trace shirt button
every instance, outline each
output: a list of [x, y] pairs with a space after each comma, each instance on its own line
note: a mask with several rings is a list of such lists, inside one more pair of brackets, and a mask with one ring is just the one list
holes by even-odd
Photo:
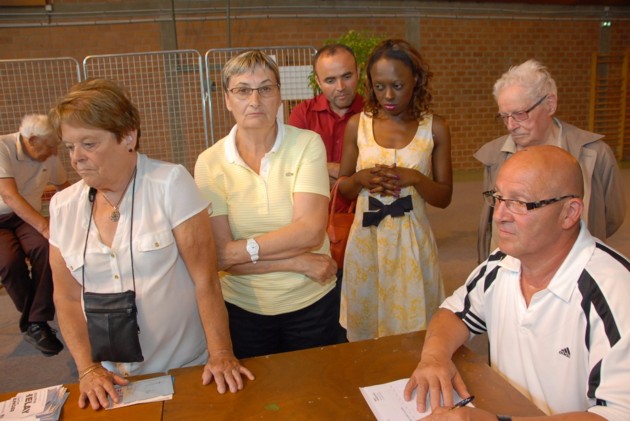
[[109, 255], [113, 258], [116, 256], [114, 255], [116, 254], [112, 253]]
[[116, 279], [119, 279], [119, 276], [118, 275], [114, 275], [115, 280]]
[[155, 247], [159, 247], [160, 243], [159, 245], [159, 242], [155, 242], [154, 245]]

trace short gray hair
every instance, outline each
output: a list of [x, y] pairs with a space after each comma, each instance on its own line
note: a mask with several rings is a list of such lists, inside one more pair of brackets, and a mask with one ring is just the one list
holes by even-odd
[[222, 70], [222, 79], [223, 89], [227, 91], [229, 81], [232, 76], [239, 75], [249, 72], [253, 72], [257, 66], [271, 70], [276, 78], [278, 85], [280, 85], [280, 74], [279, 69], [276, 63], [271, 57], [259, 50], [247, 50], [228, 60]]
[[50, 139], [55, 139], [56, 137], [54, 129], [50, 123], [47, 115], [37, 114], [28, 114], [23, 117], [19, 130], [20, 133], [23, 138], [30, 138], [34, 136]]
[[546, 95], [557, 95], [557, 86], [546, 67], [533, 58], [519, 65], [513, 66], [506, 72], [495, 82], [493, 92], [496, 101], [502, 89], [509, 86], [517, 85], [525, 88], [530, 99], [536, 100]]

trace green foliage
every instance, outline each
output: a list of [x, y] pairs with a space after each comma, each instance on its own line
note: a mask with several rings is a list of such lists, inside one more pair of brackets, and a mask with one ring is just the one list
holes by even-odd
[[[365, 95], [365, 83], [366, 77], [365, 66], [368, 57], [373, 48], [387, 37], [383, 35], [377, 35], [367, 32], [359, 32], [354, 30], [350, 30], [336, 39], [329, 39], [325, 41], [324, 45], [337, 44], [337, 43], [346, 45], [354, 51], [360, 73], [358, 89], [359, 94]], [[313, 70], [309, 77], [309, 85], [314, 91], [316, 95], [320, 93]]]

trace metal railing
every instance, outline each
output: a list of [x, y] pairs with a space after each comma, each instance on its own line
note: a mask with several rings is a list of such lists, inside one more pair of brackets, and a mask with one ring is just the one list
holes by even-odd
[[203, 84], [203, 65], [201, 55], [195, 50], [179, 50], [174, 51], [88, 56], [83, 60], [84, 77], [98, 77], [116, 80], [128, 90], [134, 104], [138, 107], [141, 118], [142, 135], [140, 141], [142, 151], [153, 158], [183, 164], [191, 173], [198, 154], [209, 146], [208, 139], [208, 127], [205, 94]]

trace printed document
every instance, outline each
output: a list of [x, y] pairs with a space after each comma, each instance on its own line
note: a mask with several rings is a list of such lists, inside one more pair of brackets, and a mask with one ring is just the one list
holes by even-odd
[[[367, 387], [361, 387], [360, 390], [378, 421], [400, 421], [407, 420], [412, 421], [424, 418], [431, 414], [430, 403], [428, 397], [426, 405], [427, 411], [422, 413], [417, 410], [416, 401], [417, 390], [414, 390], [411, 401], [404, 400], [404, 389], [408, 379], [406, 378], [391, 382]], [[454, 391], [454, 399], [457, 403], [460, 399], [458, 394]]]
[[4, 421], [13, 420], [54, 421], [59, 419], [61, 409], [69, 394], [63, 384], [51, 387], [18, 393], [15, 397], [0, 403], [0, 420]]

